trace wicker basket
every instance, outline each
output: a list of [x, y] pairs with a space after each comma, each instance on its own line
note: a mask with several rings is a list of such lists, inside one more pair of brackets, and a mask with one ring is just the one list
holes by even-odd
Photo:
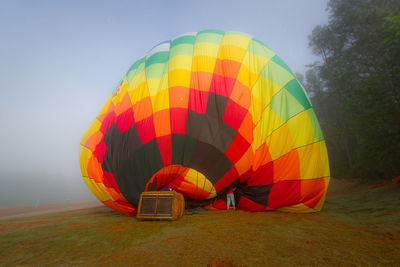
[[175, 191], [149, 191], [141, 193], [139, 204], [137, 216], [138, 220], [175, 220], [182, 216], [184, 212], [185, 207], [185, 203], [183, 195]]

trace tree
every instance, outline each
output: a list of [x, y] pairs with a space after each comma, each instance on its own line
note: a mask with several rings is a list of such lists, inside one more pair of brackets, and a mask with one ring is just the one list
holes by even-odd
[[319, 56], [321, 60], [309, 66], [305, 79], [306, 86], [310, 91], [311, 98], [325, 135], [331, 163], [332, 176], [339, 177], [389, 178], [400, 175], [400, 18], [400, 6], [396, 0], [331, 0], [328, 4], [330, 19], [328, 25], [315, 27], [309, 39], [313, 53]]

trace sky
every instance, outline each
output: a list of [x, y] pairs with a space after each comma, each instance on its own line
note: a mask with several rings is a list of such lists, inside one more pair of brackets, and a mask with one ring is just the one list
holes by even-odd
[[29, 205], [36, 203], [62, 203], [66, 201], [89, 201], [95, 199], [82, 180], [79, 165], [79, 141], [85, 129], [96, 116], [114, 88], [132, 64], [157, 44], [183, 33], [209, 29], [232, 30], [248, 33], [269, 46], [296, 72], [304, 73], [307, 65], [317, 60], [308, 47], [308, 37], [316, 25], [328, 23], [327, 0], [271, 0], [257, 1], [253, 0], [239, 1], [228, 0], [176, 1], [134, 1], [106, 0], [102, 1], [0, 0], [0, 148], [0, 208]]

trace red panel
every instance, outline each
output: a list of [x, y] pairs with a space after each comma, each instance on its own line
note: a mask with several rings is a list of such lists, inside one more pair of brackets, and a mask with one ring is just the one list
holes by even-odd
[[226, 156], [230, 159], [232, 163], [236, 163], [242, 156], [247, 150], [250, 145], [238, 132], [235, 137], [225, 153]]
[[171, 135], [165, 135], [167, 136], [158, 137], [157, 140], [160, 152], [163, 162], [164, 166], [166, 166], [172, 164], [172, 152]]
[[107, 146], [104, 141], [104, 135], [101, 140], [97, 146], [96, 147], [93, 153], [94, 157], [96, 157], [99, 162], [102, 163], [104, 157], [107, 150]]
[[103, 134], [105, 134], [115, 120], [115, 116], [114, 112], [110, 112], [104, 119], [101, 125], [100, 130]]
[[172, 108], [170, 109], [171, 117], [171, 133], [174, 134], [185, 134], [186, 130], [187, 110], [188, 109], [180, 108]]
[[134, 121], [133, 110], [130, 108], [124, 112], [117, 117], [115, 121], [116, 125], [121, 133], [125, 132], [127, 130], [133, 125]]
[[239, 175], [235, 167], [232, 167], [215, 185], [216, 191], [218, 192], [225, 188], [226, 187], [238, 178], [239, 178]]
[[203, 113], [204, 114], [206, 110], [208, 97], [208, 92], [191, 89], [190, 90], [189, 101], [188, 108], [199, 113]]
[[254, 172], [253, 173], [251, 177], [247, 182], [249, 186], [264, 185], [272, 184], [273, 182], [274, 168], [274, 164], [275, 163], [271, 162], [267, 164], [260, 167]]
[[302, 197], [301, 202], [308, 206], [309, 207], [314, 208], [318, 203], [325, 192], [325, 183], [323, 178], [318, 179], [306, 180], [301, 180], [301, 193]]
[[218, 200], [212, 203], [212, 206], [214, 209], [221, 210], [227, 209], [227, 203], [222, 199], [218, 199]]
[[154, 139], [155, 137], [155, 132], [154, 128], [153, 117], [151, 116], [149, 117], [144, 119], [140, 121], [136, 122], [136, 125], [138, 132], [143, 144], [144, 144]]
[[113, 188], [116, 192], [120, 193], [119, 187], [118, 186], [115, 180], [114, 174], [103, 170], [103, 182], [106, 187]]
[[239, 200], [238, 207], [238, 209], [249, 211], [264, 211], [268, 208], [255, 202], [243, 196], [241, 196]]
[[271, 189], [268, 200], [268, 206], [272, 208], [277, 208], [299, 204], [301, 200], [301, 180], [293, 180], [291, 181], [280, 181], [274, 185]]
[[234, 102], [233, 100], [229, 99], [227, 106], [224, 113], [223, 120], [225, 122], [232, 127], [237, 130], [239, 130], [240, 125], [242, 124], [243, 120], [247, 113], [247, 110]]
[[210, 91], [216, 94], [228, 97], [230, 96], [231, 92], [236, 81], [236, 79], [227, 77], [224, 77], [217, 74], [214, 74], [211, 83]]

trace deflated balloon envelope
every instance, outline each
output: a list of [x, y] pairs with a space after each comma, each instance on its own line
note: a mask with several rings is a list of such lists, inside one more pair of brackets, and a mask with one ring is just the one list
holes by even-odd
[[325, 142], [317, 118], [304, 90], [290, 69], [268, 46], [246, 34], [239, 32], [212, 30], [184, 34], [156, 46], [134, 63], [110, 96], [97, 117], [89, 126], [83, 135], [80, 146], [80, 163], [83, 179], [95, 196], [107, 206], [127, 214], [135, 215], [141, 192], [159, 189], [166, 186], [182, 193], [191, 205], [205, 205], [219, 209], [225, 209], [225, 193], [234, 186], [236, 202], [239, 209], [251, 211], [259, 211], [276, 209], [293, 212], [308, 212], [319, 211], [323, 205], [330, 175]]

